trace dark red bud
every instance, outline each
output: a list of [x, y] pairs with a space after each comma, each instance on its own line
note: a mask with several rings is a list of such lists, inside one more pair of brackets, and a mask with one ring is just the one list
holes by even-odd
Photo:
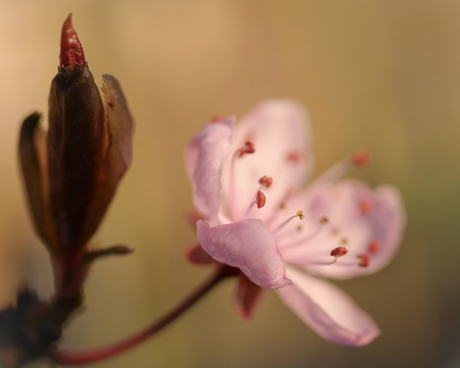
[[20, 142], [20, 153], [25, 185], [30, 207], [36, 230], [53, 254], [81, 254], [87, 243], [98, 227], [116, 190], [118, 183], [132, 161], [132, 140], [133, 120], [120, 85], [113, 76], [104, 75], [105, 106], [91, 73], [84, 59], [83, 49], [73, 26], [70, 14], [63, 26], [61, 43], [60, 66], [58, 73], [51, 83], [49, 102], [49, 128], [46, 140], [38, 125], [39, 114], [31, 115], [23, 124]]

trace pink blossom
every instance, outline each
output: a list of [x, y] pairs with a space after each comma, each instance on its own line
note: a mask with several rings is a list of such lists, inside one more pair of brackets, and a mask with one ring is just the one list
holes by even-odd
[[234, 303], [241, 316], [249, 318], [253, 313], [263, 289], [276, 289], [282, 299], [300, 318], [323, 338], [336, 343], [353, 346], [361, 346], [369, 343], [380, 334], [378, 327], [369, 315], [362, 310], [341, 289], [319, 277], [344, 279], [376, 272], [388, 264], [398, 249], [405, 225], [405, 213], [399, 192], [391, 186], [382, 186], [373, 190], [363, 183], [352, 180], [336, 181], [351, 168], [365, 164], [369, 158], [365, 152], [359, 152], [336, 165], [305, 187], [312, 170], [311, 136], [306, 113], [300, 105], [290, 100], [270, 100], [260, 104], [240, 121], [235, 129], [232, 118], [219, 118], [207, 125], [192, 138], [185, 155], [187, 173], [192, 183], [194, 205], [202, 220], [197, 221], [198, 242], [202, 245], [190, 249], [187, 254], [189, 260], [198, 264], [219, 262], [241, 269]]

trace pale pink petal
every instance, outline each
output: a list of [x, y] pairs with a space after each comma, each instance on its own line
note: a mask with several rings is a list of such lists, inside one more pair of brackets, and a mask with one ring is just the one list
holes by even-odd
[[[310, 273], [327, 277], [342, 279], [374, 273], [386, 266], [391, 260], [399, 248], [406, 221], [404, 207], [400, 193], [393, 187], [384, 185], [373, 191], [364, 184], [356, 181], [346, 180], [325, 188], [300, 199], [301, 203], [305, 203], [304, 210], [306, 224], [325, 216], [329, 219], [329, 223], [314, 237], [301, 246], [288, 246], [301, 237], [298, 232], [291, 231], [292, 237], [283, 239], [279, 244], [283, 257], [287, 262], [306, 265]], [[309, 262], [329, 262], [334, 259], [330, 256], [331, 250], [339, 246], [345, 246], [348, 250], [348, 254], [338, 259], [335, 264], [328, 266], [314, 266]], [[358, 255], [368, 255], [370, 260], [368, 267], [359, 267]], [[371, 250], [372, 243], [378, 243], [378, 249]]]
[[[296, 102], [289, 100], [268, 100], [258, 105], [237, 124], [233, 142], [225, 162], [224, 179], [224, 195], [230, 207], [233, 221], [237, 221], [246, 217], [257, 218], [267, 218], [271, 211], [279, 206], [289, 190], [299, 188], [306, 183], [307, 176], [311, 171], [313, 163], [310, 140], [309, 123], [305, 110]], [[264, 176], [272, 177], [273, 183], [270, 187], [261, 189], [266, 196], [267, 200], [265, 207], [259, 210], [255, 207], [247, 217], [247, 210], [250, 204], [255, 198], [259, 186], [259, 179]], [[243, 147], [246, 141], [251, 141], [255, 146], [255, 153], [236, 158], [232, 166], [233, 157], [232, 153]]]
[[351, 346], [361, 346], [371, 343], [380, 333], [378, 327], [369, 315], [357, 306], [352, 299], [336, 286], [328, 282], [302, 273], [289, 267], [288, 274], [294, 284], [277, 290], [282, 300], [311, 328], [323, 338], [334, 343]]
[[197, 134], [193, 137], [188, 146], [185, 153], [185, 161], [187, 173], [192, 184], [193, 194], [193, 201], [196, 209], [202, 217], [214, 224], [218, 224], [217, 215], [221, 203], [222, 189], [222, 170], [224, 157], [231, 143], [233, 130], [233, 124], [231, 118], [214, 123], [208, 124]]
[[218, 262], [213, 259], [208, 253], [204, 251], [200, 244], [196, 244], [187, 249], [185, 255], [186, 259], [191, 263], [197, 265], [201, 265], [218, 264]]
[[236, 309], [238, 314], [244, 319], [248, 319], [252, 318], [260, 302], [262, 296], [262, 292], [264, 289], [254, 283], [250, 280], [243, 274], [241, 274], [238, 279], [238, 282], [234, 300]]
[[213, 227], [201, 220], [197, 222], [198, 239], [204, 250], [215, 259], [223, 263], [240, 268], [245, 275], [255, 283], [267, 289], [276, 289], [284, 286], [290, 283], [285, 274], [285, 265], [277, 247], [276, 240], [265, 223], [260, 220], [249, 219], [230, 224]]

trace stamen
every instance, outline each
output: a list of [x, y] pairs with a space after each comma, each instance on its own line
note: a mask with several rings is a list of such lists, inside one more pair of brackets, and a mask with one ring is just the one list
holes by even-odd
[[358, 266], [363, 267], [368, 267], [369, 265], [370, 260], [368, 255], [358, 255], [357, 257], [359, 261]]
[[331, 251], [330, 255], [334, 257], [334, 260], [327, 264], [325, 265], [330, 265], [335, 264], [338, 258], [343, 256], [347, 254], [348, 253], [348, 249], [344, 247], [337, 247]]
[[252, 202], [247, 209], [245, 217], [247, 218], [248, 217], [251, 210], [254, 206], [255, 205], [257, 205], [257, 208], [261, 208], [265, 205], [266, 201], [266, 196], [260, 191], [258, 191], [256, 197], [255, 201]]
[[359, 205], [359, 209], [362, 214], [366, 214], [370, 212], [372, 208], [372, 204], [371, 202], [367, 200], [363, 200]]
[[340, 242], [343, 244], [348, 244], [348, 239], [346, 238], [342, 238]]
[[259, 181], [259, 183], [263, 186], [268, 187], [266, 188], [270, 187], [273, 181], [271, 177], [263, 176]]
[[255, 152], [255, 147], [253, 143], [249, 141], [248, 140], [245, 144], [245, 147], [241, 148], [239, 151], [239, 156], [237, 157], [241, 157], [245, 154], [251, 154]]
[[266, 201], [266, 196], [260, 191], [258, 191], [256, 198], [257, 207], [260, 209], [261, 208], [265, 205]]
[[361, 150], [357, 151], [353, 154], [351, 159], [354, 166], [359, 167], [361, 167], [367, 164], [370, 160], [370, 156], [368, 151], [366, 150]]
[[380, 248], [380, 243], [377, 241], [375, 240], [371, 242], [368, 249], [369, 253], [373, 254], [377, 252]]
[[272, 231], [273, 234], [277, 233], [280, 230], [286, 226], [289, 222], [299, 216], [300, 220], [303, 220], [305, 216], [304, 216], [302, 211], [298, 210], [296, 213], [296, 215], [290, 217], [286, 220], [283, 222]]
[[334, 228], [331, 230], [331, 234], [335, 236], [339, 234], [340, 230], [338, 228]]
[[348, 253], [348, 249], [344, 247], [337, 247], [331, 251], [330, 255], [337, 258], [346, 255]]

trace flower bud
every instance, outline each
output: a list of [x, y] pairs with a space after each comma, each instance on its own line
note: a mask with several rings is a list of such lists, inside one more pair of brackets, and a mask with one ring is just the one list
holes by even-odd
[[39, 125], [39, 114], [33, 114], [24, 121], [21, 132], [20, 143], [20, 155], [25, 187], [29, 201], [29, 205], [37, 233], [45, 243], [53, 254], [73, 254], [85, 248], [90, 238], [97, 229], [114, 194], [119, 181], [131, 163], [132, 155], [132, 138], [133, 120], [121, 88], [117, 80], [113, 76], [103, 75], [104, 103], [86, 62], [81, 44], [74, 29], [69, 15], [63, 26], [61, 42], [60, 65], [58, 73], [51, 83], [49, 102], [49, 127], [46, 140]]

